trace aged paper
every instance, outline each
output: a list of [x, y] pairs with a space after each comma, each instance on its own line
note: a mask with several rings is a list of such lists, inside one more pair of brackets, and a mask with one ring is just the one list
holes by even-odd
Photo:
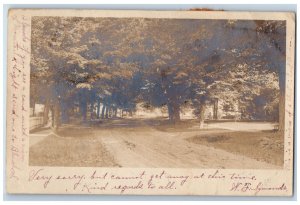
[[294, 68], [295, 19], [293, 13], [267, 12], [144, 11], [78, 10], [33, 10], [11, 9], [9, 13], [7, 91], [7, 126], [6, 185], [8, 193], [71, 194], [117, 194], [164, 195], [221, 195], [244, 196], [292, 196], [293, 190]]

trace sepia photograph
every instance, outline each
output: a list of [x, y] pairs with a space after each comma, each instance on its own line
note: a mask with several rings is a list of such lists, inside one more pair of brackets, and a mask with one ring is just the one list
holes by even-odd
[[283, 169], [284, 159], [284, 138], [286, 55], [286, 21], [278, 20], [195, 19], [84, 17], [33, 16], [31, 20], [30, 89], [30, 107], [29, 166], [79, 167], [180, 168], [260, 169]]
[[292, 196], [294, 189], [294, 69], [295, 15], [291, 12], [233, 12], [200, 10], [184, 11], [105, 10], [65, 9], [13, 9], [8, 12], [7, 88], [6, 187], [7, 193], [36, 194], [164, 195], [247, 196]]

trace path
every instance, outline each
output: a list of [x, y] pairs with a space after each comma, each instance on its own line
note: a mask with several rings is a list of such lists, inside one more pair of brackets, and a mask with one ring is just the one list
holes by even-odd
[[[191, 142], [185, 139], [198, 135], [205, 135], [228, 132], [232, 132], [232, 130], [245, 127], [255, 129], [266, 129], [265, 125], [260, 127], [251, 123], [246, 126], [241, 123], [233, 124], [235, 122], [227, 123], [215, 123], [219, 128], [221, 124], [224, 129], [211, 129], [201, 130], [194, 128], [190, 129], [185, 126], [181, 128], [169, 126], [156, 126], [157, 121], [127, 120], [117, 120], [101, 124], [94, 128], [88, 130], [93, 132], [97, 142], [104, 145], [106, 149], [113, 157], [114, 162], [122, 167], [141, 167], [156, 168], [160, 167], [173, 168], [204, 168], [251, 169], [259, 168], [262, 169], [274, 169], [280, 167], [237, 154], [231, 153], [227, 151]], [[30, 147], [45, 139], [52, 131], [48, 129], [30, 134]], [[73, 138], [84, 140], [81, 137], [88, 136], [92, 133], [84, 132], [86, 127], [81, 127], [75, 126], [83, 132], [80, 138]], [[70, 143], [71, 137], [65, 138], [61, 138], [62, 143]], [[70, 129], [74, 125], [64, 126]], [[83, 144], [89, 144], [88, 141], [82, 141]], [[89, 138], [84, 139], [89, 140]]]
[[39, 131], [37, 131], [33, 133], [30, 133], [30, 137], [29, 144], [30, 147], [34, 145], [43, 140], [52, 133], [52, 130], [50, 129], [42, 129]]
[[235, 131], [255, 131], [253, 132], [264, 130], [273, 130], [275, 127], [276, 123], [264, 122], [213, 122], [215, 123], [211, 123], [207, 124], [206, 128], [209, 129], [225, 129]]
[[[270, 169], [279, 168], [274, 165], [259, 161], [243, 156], [230, 153], [220, 149], [192, 143], [185, 140], [187, 133], [176, 132], [172, 133], [168, 132], [163, 132], [149, 127], [147, 128], [133, 130], [129, 129], [115, 129], [97, 130], [96, 134], [102, 141], [108, 151], [114, 155], [114, 158], [119, 165], [123, 167], [151, 167], [156, 168], [160, 167], [177, 168], [225, 168], [229, 169], [240, 168], [250, 169], [257, 168], [263, 168]], [[190, 131], [189, 134], [193, 134]]]

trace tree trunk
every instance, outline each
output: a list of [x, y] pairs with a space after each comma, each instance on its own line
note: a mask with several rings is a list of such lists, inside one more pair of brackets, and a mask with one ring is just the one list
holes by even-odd
[[176, 103], [169, 103], [167, 104], [168, 108], [169, 121], [173, 123], [176, 123], [180, 121], [180, 106]]
[[31, 116], [35, 117], [35, 100], [33, 103], [33, 115]]
[[173, 122], [174, 119], [173, 110], [172, 106], [168, 103], [167, 105], [168, 109], [168, 111], [169, 121]]
[[97, 104], [97, 119], [101, 118], [100, 117], [100, 100], [98, 97]]
[[280, 92], [279, 101], [279, 123], [278, 130], [280, 131], [284, 131], [285, 117], [285, 97], [284, 92], [282, 92], [284, 93]]
[[61, 104], [60, 102], [61, 117], [61, 122], [63, 123], [67, 123], [69, 120], [68, 107], [69, 109], [67, 102], [62, 100]]
[[213, 119], [216, 120], [218, 119], [218, 100], [217, 97], [214, 101], [213, 112]]
[[279, 123], [278, 130], [283, 132], [285, 128], [284, 123], [285, 125], [285, 68], [281, 69], [280, 68], [279, 75], [279, 86], [280, 90], [279, 103], [279, 120], [278, 118]]
[[200, 110], [199, 119], [200, 123], [199, 124], [199, 128], [202, 129], [204, 128], [204, 122], [205, 114], [204, 116], [205, 112], [205, 105], [203, 102], [200, 106]]
[[284, 131], [284, 127], [285, 109], [285, 65], [281, 66], [283, 67], [279, 67], [279, 71], [278, 75], [279, 81], [279, 106], [278, 121], [279, 125], [278, 126], [278, 130], [283, 132]]
[[50, 105], [49, 100], [46, 100], [44, 107], [43, 118], [43, 124], [44, 126], [47, 125], [49, 118], [49, 113]]
[[110, 107], [108, 106], [106, 106], [105, 118], [108, 119], [109, 115], [109, 113]]
[[81, 95], [81, 98], [79, 102], [79, 111], [81, 115], [81, 119], [84, 123], [86, 121], [87, 117], [87, 100], [85, 95]]
[[117, 116], [118, 109], [116, 107], [114, 110], [114, 117], [118, 117]]
[[53, 120], [53, 124], [54, 132], [57, 132], [60, 125], [60, 109], [59, 102], [56, 102], [54, 106], [53, 113], [54, 111], [53, 115], [54, 114]]
[[105, 113], [106, 108], [107, 109], [105, 104], [103, 104], [101, 116], [102, 119], [104, 119]]
[[109, 118], [113, 117], [112, 116], [113, 108], [110, 107], [109, 112]]
[[177, 99], [176, 93], [172, 92], [174, 88], [173, 89], [173, 85], [172, 81], [168, 80], [168, 75], [166, 71], [165, 70], [161, 70], [162, 89], [163, 89], [166, 96], [168, 100], [167, 104], [168, 110], [169, 120], [171, 123], [175, 123], [180, 121], [180, 106], [178, 102], [178, 97]]
[[180, 120], [180, 106], [178, 104], [174, 104], [176, 105], [173, 105], [173, 109], [174, 113], [173, 114], [174, 120], [175, 122], [179, 122]]
[[94, 102], [92, 99], [91, 101], [90, 105], [91, 103], [90, 112], [90, 119], [93, 119], [94, 107]]
[[53, 129], [54, 125], [54, 107], [53, 104], [50, 108], [51, 114], [51, 126]]
[[82, 99], [81, 106], [80, 107], [81, 109], [82, 121], [86, 121], [87, 117], [87, 103], [86, 99]]

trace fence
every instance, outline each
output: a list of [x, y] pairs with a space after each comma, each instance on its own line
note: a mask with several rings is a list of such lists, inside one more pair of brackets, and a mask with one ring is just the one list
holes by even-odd
[[43, 117], [30, 117], [30, 131], [37, 128], [41, 127], [43, 124]]

